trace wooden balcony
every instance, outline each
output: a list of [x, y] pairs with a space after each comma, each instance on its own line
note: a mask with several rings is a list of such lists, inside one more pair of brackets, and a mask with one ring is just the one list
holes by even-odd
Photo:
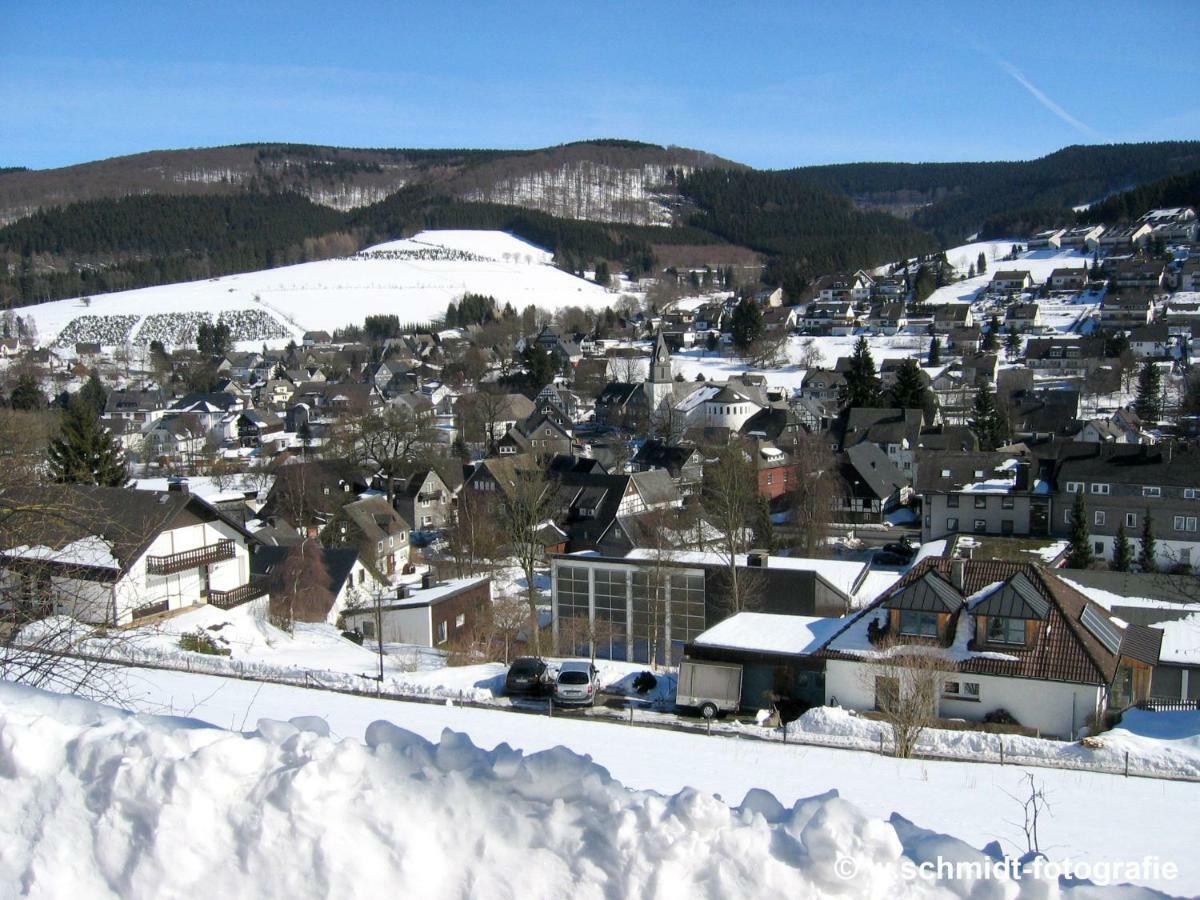
[[147, 572], [152, 575], [168, 575], [235, 558], [235, 542], [228, 538], [209, 545], [164, 556], [147, 556], [146, 561]]
[[237, 606], [268, 594], [269, 590], [265, 581], [259, 580], [252, 580], [229, 591], [209, 590], [208, 603], [222, 609], [230, 609]]

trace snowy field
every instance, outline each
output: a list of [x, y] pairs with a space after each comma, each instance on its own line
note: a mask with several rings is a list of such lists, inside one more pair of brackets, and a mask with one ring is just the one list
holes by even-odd
[[[296, 340], [307, 330], [331, 330], [345, 325], [362, 323], [368, 314], [396, 314], [402, 322], [422, 322], [442, 317], [449, 302], [470, 291], [489, 295], [520, 310], [531, 304], [553, 310], [570, 304], [594, 308], [611, 305], [615, 296], [602, 288], [550, 266], [551, 253], [501, 231], [425, 231], [410, 239], [373, 246], [350, 258], [333, 259], [206, 280], [167, 285], [95, 296], [86, 307], [76, 298], [21, 309], [36, 321], [40, 341], [50, 343], [71, 321], [84, 316], [122, 316], [137, 319], [132, 325], [122, 320], [136, 343], [147, 316], [248, 310], [265, 312]], [[287, 336], [267, 343], [286, 344]]]
[[[792, 336], [788, 338], [786, 352], [788, 361], [782, 365], [764, 368], [754, 366], [742, 357], [726, 356], [697, 347], [672, 353], [672, 371], [692, 382], [701, 372], [707, 380], [724, 381], [744, 374], [763, 375], [770, 386], [796, 391], [803, 382], [806, 371], [800, 364], [811, 347], [819, 353], [818, 365], [825, 369], [833, 369], [839, 357], [851, 355], [859, 336]], [[893, 336], [867, 335], [873, 359], [878, 366], [884, 360], [914, 357], [924, 361], [931, 340], [927, 335], [902, 333]], [[925, 370], [933, 377], [944, 367]]]
[[[128, 708], [141, 712], [180, 715], [238, 731], [254, 728], [259, 718], [286, 719], [304, 715], [322, 720], [334, 738], [350, 740], [343, 752], [352, 760], [377, 752], [357, 744], [373, 721], [383, 718], [429, 740], [438, 740], [446, 729], [467, 734], [479, 748], [513, 747], [528, 754], [563, 746], [588, 755], [627, 787], [673, 795], [690, 788], [701, 793], [688, 802], [722, 810], [708, 795], [736, 804], [755, 788], [770, 792], [785, 807], [833, 789], [868, 817], [887, 820], [896, 813], [920, 827], [957, 836], [976, 849], [995, 841], [1009, 854], [1025, 850], [1020, 824], [1025, 769], [1013, 766], [899, 760], [867, 753], [712, 737], [564, 718], [547, 718], [448, 705], [409, 704], [172, 672], [125, 670]], [[1041, 821], [1042, 846], [1051, 859], [1079, 864], [1119, 863], [1149, 856], [1179, 865], [1178, 878], [1150, 877], [1138, 881], [1178, 895], [1200, 893], [1200, 863], [1192, 851], [1192, 829], [1163, 825], [1189, 821], [1200, 795], [1200, 784], [1038, 769], [1033, 771], [1051, 806]], [[230, 827], [231, 815], [222, 805], [226, 794], [273, 797], [266, 813], [284, 816], [289, 791], [306, 781], [325, 803], [341, 804], [346, 794], [341, 772], [366, 785], [373, 802], [350, 790], [361, 815], [390, 806], [405, 809], [405, 823], [414, 821], [406, 804], [379, 803], [379, 792], [395, 779], [368, 777], [328, 747], [310, 775], [303, 779], [289, 766], [266, 786], [257, 781], [258, 764], [279, 768], [281, 752], [298, 764], [311, 737], [294, 738], [284, 728], [279, 750], [254, 745], [241, 761], [214, 752], [220, 769], [208, 784], [201, 775], [170, 772], [141, 762], [150, 751], [191, 754], [187, 740], [147, 738], [139, 726], [111, 726], [123, 739], [121, 749], [98, 755], [86, 740], [72, 758], [92, 762], [92, 770], [108, 772], [102, 784], [150, 793], [143, 804], [111, 802], [112, 834], [123, 835], [136, 826], [123, 820], [154, 804], [163, 785], [177, 784], [182, 793], [200, 781], [210, 788], [189, 821], [201, 841], [184, 859], [191, 861]], [[0, 778], [20, 767], [50, 779], [76, 779], [74, 770], [60, 774], [62, 748], [79, 730], [47, 723], [53, 738], [30, 746], [16, 725], [4, 729], [0, 747]], [[564, 808], [573, 794], [549, 772], [543, 796], [562, 799], [543, 813], [559, 822], [580, 821], [581, 811]], [[15, 705], [11, 686], [0, 686], [0, 708], [11, 722], [16, 715], [37, 719], [37, 706], [25, 696]], [[633, 817], [626, 826], [651, 843], [679, 838], [682, 822], [667, 830]], [[700, 889], [730, 896], [759, 896], [766, 888], [753, 882]], [[892, 886], [857, 882], [846, 893], [852, 896], [896, 896]], [[852, 831], [837, 832], [838, 852], [857, 855], [863, 845]], [[450, 846], [479, 846], [483, 858], [508, 829], [500, 829], [481, 845], [441, 835]], [[25, 795], [5, 789], [0, 805], [26, 803]], [[689, 888], [666, 882], [663, 896], [687, 896]], [[81, 787], [47, 787], [46, 807], [62, 788], [68, 798]], [[474, 809], [457, 817], [458, 828], [469, 828], [476, 817]], [[145, 847], [146, 863], [153, 872], [160, 848]], [[108, 846], [123, 866], [126, 841]], [[836, 893], [834, 884], [809, 887], [808, 894]], [[805, 896], [804, 882], [792, 881], [787, 891]], [[398, 839], [412, 831], [388, 827], [382, 832]], [[88, 837], [55, 846], [95, 846]], [[9, 854], [7, 865], [32, 856], [23, 851]], [[614, 837], [606, 826], [593, 839], [604, 843]], [[98, 713], [87, 710], [75, 719], [94, 722]], [[691, 828], [705, 828], [706, 815], [691, 819]], [[324, 824], [327, 816], [305, 807], [305, 812]], [[188, 795], [171, 806], [183, 810], [192, 798]], [[205, 732], [208, 740], [228, 740], [222, 733]], [[1014, 892], [987, 892], [976, 896], [1015, 896]], [[584, 782], [577, 771], [568, 783], [577, 786]], [[281, 821], [276, 823], [285, 835], [293, 823]], [[770, 842], [756, 838], [751, 844], [761, 849]], [[736, 871], [757, 872], [754, 864]], [[112, 757], [127, 754], [123, 765]]]
[[1091, 255], [1071, 250], [1038, 250], [1021, 253], [1016, 260], [1005, 260], [1012, 246], [1013, 241], [992, 241], [967, 244], [947, 251], [947, 259], [964, 276], [969, 273], [969, 267], [976, 262], [979, 253], [983, 252], [987, 260], [987, 270], [984, 274], [934, 290], [926, 302], [932, 305], [963, 302], [973, 302], [988, 284], [996, 272], [1002, 270], [1028, 270], [1036, 283], [1045, 283], [1054, 269], [1087, 267], [1091, 261]]

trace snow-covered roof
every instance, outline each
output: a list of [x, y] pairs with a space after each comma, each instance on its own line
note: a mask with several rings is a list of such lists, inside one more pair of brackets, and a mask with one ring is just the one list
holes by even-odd
[[1163, 636], [1159, 656], [1159, 662], [1192, 665], [1200, 665], [1200, 613], [1194, 613], [1182, 619], [1158, 623], [1150, 626], [1163, 632]]
[[44, 545], [19, 545], [4, 551], [6, 557], [52, 562], [66, 566], [84, 566], [120, 571], [121, 562], [114, 556], [112, 543], [97, 536], [88, 536], [55, 549]]
[[[869, 567], [867, 562], [777, 556], [768, 556], [767, 568], [790, 571], [811, 571], [848, 596], [852, 595]], [[672, 562], [683, 564], [704, 565], [727, 565], [727, 558], [718, 553], [702, 551], [672, 551], [667, 558]], [[657, 559], [657, 551], [639, 548], [630, 551], [625, 558], [632, 560]], [[747, 554], [738, 554], [735, 562], [739, 566], [747, 566]]]
[[813, 651], [845, 623], [845, 619], [746, 612], [740, 612], [726, 619], [699, 635], [694, 641], [697, 646], [786, 654], [805, 654]]

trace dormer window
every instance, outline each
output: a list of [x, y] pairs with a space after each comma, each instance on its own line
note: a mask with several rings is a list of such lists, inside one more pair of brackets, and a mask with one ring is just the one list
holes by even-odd
[[993, 616], [988, 619], [987, 634], [987, 642], [1013, 645], [1025, 645], [1026, 639], [1025, 620], [1014, 618], [998, 616]]
[[937, 637], [939, 633], [938, 624], [938, 613], [913, 610], [900, 610], [900, 634], [906, 636]]
[[1092, 494], [1107, 495], [1110, 493], [1110, 485], [1106, 483], [1092, 483], [1090, 489]]

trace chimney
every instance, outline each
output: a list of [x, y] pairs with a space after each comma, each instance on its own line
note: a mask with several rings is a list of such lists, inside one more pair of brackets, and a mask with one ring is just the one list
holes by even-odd
[[421, 582], [421, 588], [424, 590], [436, 586], [437, 582], [437, 577], [432, 569], [427, 571], [422, 575]]
[[769, 555], [768, 551], [760, 549], [750, 550], [747, 555], [747, 566], [757, 568], [767, 568], [769, 563]]
[[189, 483], [187, 478], [176, 477], [168, 478], [167, 491], [174, 493], [189, 494]]
[[1014, 484], [1014, 489], [1020, 491], [1029, 490], [1031, 486], [1030, 475], [1031, 468], [1030, 463], [1027, 459], [1022, 459], [1017, 462], [1015, 479]]
[[960, 559], [953, 559], [951, 563], [951, 575], [950, 579], [951, 583], [960, 593], [964, 592], [966, 560]]
[[396, 593], [397, 599], [407, 599], [411, 596], [410, 591], [410, 585], [406, 584], [402, 584], [397, 587], [397, 591]]

